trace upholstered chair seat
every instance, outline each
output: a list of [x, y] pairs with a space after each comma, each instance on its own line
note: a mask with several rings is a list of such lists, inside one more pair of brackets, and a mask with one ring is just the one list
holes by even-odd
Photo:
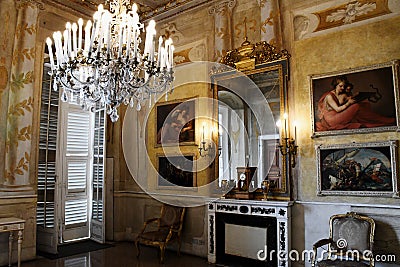
[[161, 229], [158, 231], [151, 231], [143, 233], [142, 233], [140, 238], [144, 240], [153, 241], [161, 241], [166, 240], [167, 237], [169, 233], [169, 229]]
[[[349, 267], [368, 266], [373, 267], [374, 265], [373, 248], [375, 225], [373, 218], [359, 215], [353, 212], [345, 214], [332, 215], [329, 222], [330, 228], [329, 238], [318, 240], [313, 246], [313, 251], [312, 266], [325, 267], [329, 266], [342, 267], [340, 266]], [[323, 254], [321, 254], [323, 259], [319, 261], [318, 250], [320, 248], [324, 248]], [[327, 249], [323, 247], [327, 245]]]

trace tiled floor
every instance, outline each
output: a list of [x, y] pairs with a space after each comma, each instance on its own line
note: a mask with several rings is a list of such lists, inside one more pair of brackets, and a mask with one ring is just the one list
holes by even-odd
[[165, 251], [165, 264], [159, 264], [158, 251], [156, 248], [141, 246], [141, 253], [139, 258], [136, 257], [136, 248], [132, 242], [123, 242], [121, 243], [115, 243], [113, 247], [73, 256], [54, 260], [41, 257], [33, 261], [29, 261], [21, 263], [21, 267], [48, 267], [52, 266], [63, 267], [123, 267], [143, 267], [164, 266], [179, 267], [183, 266], [196, 267], [212, 267], [216, 265], [208, 264], [207, 259], [181, 253], [181, 256], [177, 256], [176, 252], [172, 251]]

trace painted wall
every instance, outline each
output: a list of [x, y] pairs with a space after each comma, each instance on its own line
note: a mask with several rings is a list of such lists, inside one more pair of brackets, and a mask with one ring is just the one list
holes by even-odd
[[[26, 220], [22, 248], [22, 261], [36, 258], [36, 212], [37, 196], [35, 191], [37, 183], [37, 165], [39, 130], [39, 108], [44, 46], [45, 38], [51, 35], [53, 31], [63, 28], [68, 16], [77, 19], [74, 12], [68, 11], [45, 5], [40, 1], [23, 1], [6, 0], [0, 2], [0, 19], [2, 27], [0, 29], [0, 152], [0, 218], [7, 217], [17, 217]], [[4, 232], [0, 237], [0, 265], [8, 265], [8, 235]], [[13, 247], [13, 256], [12, 261], [16, 262], [16, 240]]]
[[[370, 16], [358, 16], [346, 24], [334, 22], [332, 26], [326, 23], [318, 29], [318, 21], [313, 13], [335, 11], [346, 8], [347, 1], [338, 0], [334, 1], [279, 1], [280, 14], [273, 10], [267, 18], [260, 10], [268, 1], [237, 1], [225, 12], [231, 12], [231, 20], [215, 22], [215, 18], [207, 17], [203, 10], [194, 10], [172, 19], [167, 23], [174, 23], [179, 31], [185, 34], [181, 38], [185, 44], [209, 36], [207, 43], [208, 58], [211, 60], [217, 58], [230, 41], [234, 48], [241, 44], [245, 21], [249, 28], [247, 33], [251, 42], [257, 42], [263, 37], [261, 26], [268, 25], [268, 17], [280, 22], [279, 27], [273, 23], [270, 29], [280, 29], [275, 35], [277, 45], [282, 39], [282, 48], [287, 49], [292, 56], [290, 62], [289, 102], [290, 118], [297, 121], [297, 134], [299, 149], [296, 167], [293, 171], [297, 201], [292, 210], [292, 247], [300, 252], [305, 249], [312, 249], [312, 244], [319, 239], [327, 237], [329, 233], [328, 218], [334, 214], [355, 211], [369, 215], [377, 221], [376, 246], [378, 253], [399, 255], [397, 245], [400, 239], [400, 230], [396, 224], [399, 214], [399, 200], [394, 198], [378, 197], [334, 196], [317, 197], [317, 168], [315, 144], [344, 144], [354, 142], [364, 142], [399, 139], [398, 133], [393, 132], [366, 134], [357, 134], [312, 138], [310, 87], [309, 75], [326, 73], [377, 64], [400, 58], [399, 29], [396, 25], [400, 22], [398, 1], [387, 1], [387, 9]], [[230, 29], [231, 39], [217, 40], [218, 22]], [[194, 253], [190, 247], [190, 240], [187, 238], [183, 248], [190, 253]], [[308, 266], [308, 260], [293, 262], [294, 266]], [[131, 203], [137, 197], [133, 194], [121, 201]], [[197, 228], [204, 229], [203, 221], [192, 222]], [[190, 91], [178, 97], [184, 98], [191, 97]], [[194, 22], [191, 26], [186, 26], [189, 16]], [[193, 29], [194, 25], [202, 25], [200, 32]], [[207, 243], [206, 236], [201, 235], [202, 243]], [[124, 228], [122, 224], [119, 235], [123, 235]], [[380, 6], [386, 1], [377, 1]], [[383, 214], [391, 213], [390, 218]]]
[[[293, 248], [299, 251], [310, 249], [315, 241], [328, 236], [329, 232], [328, 222], [331, 215], [350, 211], [354, 211], [369, 215], [378, 223], [375, 238], [375, 248], [377, 253], [386, 254], [395, 254], [399, 265], [399, 256], [398, 244], [400, 237], [400, 230], [396, 222], [399, 218], [399, 198], [340, 196], [317, 196], [317, 164], [315, 146], [321, 144], [339, 144], [380, 141], [387, 140], [399, 140], [400, 135], [396, 132], [361, 134], [352, 134], [312, 138], [310, 84], [310, 75], [347, 70], [391, 61], [400, 57], [400, 31], [397, 26], [400, 20], [398, 11], [400, 7], [399, 3], [394, 1], [388, 1], [388, 6], [392, 12], [364, 20], [357, 20], [352, 23], [346, 24], [341, 23], [334, 27], [324, 30], [316, 31], [317, 23], [313, 14], [345, 5], [348, 1], [282, 1], [284, 44], [292, 55], [291, 64], [290, 99], [291, 117], [297, 121], [297, 132], [299, 148], [298, 164], [294, 172], [294, 177], [297, 182], [297, 190], [298, 200], [293, 209], [293, 225], [304, 230], [304, 234], [297, 229], [292, 231], [292, 242]], [[294, 262], [294, 266], [308, 266], [309, 262]]]
[[[328, 220], [330, 215], [351, 210], [370, 215], [377, 220], [377, 248], [383, 253], [397, 253], [400, 236], [397, 222], [399, 217], [399, 198], [332, 196], [321, 197], [316, 195], [316, 163], [315, 144], [326, 144], [373, 141], [390, 139], [399, 140], [399, 134], [394, 132], [384, 133], [345, 135], [311, 138], [310, 74], [318, 74], [381, 63], [400, 58], [399, 1], [387, 0], [389, 13], [382, 12], [371, 17], [357, 17], [349, 24], [325, 25], [326, 29], [315, 31], [318, 26], [313, 13], [336, 8], [340, 9], [347, 4], [346, 0], [325, 1], [305, 0], [294, 0], [273, 2], [265, 0], [212, 1], [208, 6], [181, 13], [176, 17], [158, 22], [159, 32], [171, 34], [178, 50], [196, 46], [199, 42], [205, 45], [190, 56], [192, 60], [216, 60], [225, 51], [241, 45], [246, 16], [250, 41], [270, 40], [291, 53], [289, 94], [290, 117], [298, 121], [297, 139], [299, 146], [298, 163], [294, 171], [294, 177], [298, 200], [293, 209], [292, 247], [297, 250], [310, 249], [314, 241], [328, 235]], [[125, 163], [125, 157], [123, 149], [123, 119], [108, 129], [107, 150], [108, 157], [114, 157], [114, 240], [132, 240], [146, 218], [156, 215], [159, 204], [142, 192]], [[5, 171], [8, 167], [5, 152], [7, 140], [7, 112], [10, 106], [11, 56], [15, 47], [12, 40], [3, 36], [14, 36], [17, 13], [14, 2], [32, 3], [36, 1], [15, 1], [7, 0], [0, 3], [1, 18], [14, 26], [1, 28], [0, 81], [0, 112], [1, 116], [0, 149], [0, 183], [6, 184]], [[47, 6], [42, 10], [39, 4], [38, 8], [39, 28], [35, 49], [36, 60], [29, 64], [35, 70], [35, 83], [30, 83], [28, 97], [33, 96], [35, 105], [29, 118], [32, 128], [31, 144], [26, 148], [33, 158], [30, 162], [28, 174], [24, 174], [16, 181], [19, 186], [35, 187], [36, 142], [38, 137], [37, 112], [42, 62], [40, 60], [44, 47], [44, 40], [48, 32], [63, 28], [64, 20], [54, 15], [60, 11]], [[185, 224], [184, 233], [183, 251], [206, 257], [207, 243], [205, 208], [199, 207], [189, 209]], [[0, 216], [20, 215], [27, 220], [27, 232], [35, 233], [35, 216], [36, 198], [26, 193], [0, 192], [1, 203]], [[176, 99], [193, 97], [198, 95], [207, 96], [210, 90], [201, 84], [185, 92], [177, 92]], [[34, 258], [35, 236], [26, 234], [24, 244], [23, 259]], [[62, 17], [74, 16], [78, 15], [72, 11], [62, 10]], [[0, 246], [6, 248], [7, 239], [0, 235]], [[0, 265], [5, 265], [7, 257], [4, 252], [0, 257]], [[295, 266], [302, 266], [308, 262], [296, 262]], [[134, 141], [131, 154], [137, 153]], [[271, 31], [275, 33], [272, 37], [265, 34]], [[152, 149], [151, 158], [158, 151]], [[196, 150], [195, 146], [184, 149]], [[201, 179], [207, 180], [206, 173]], [[186, 197], [191, 202], [193, 197]], [[141, 175], [146, 173], [135, 171]]]

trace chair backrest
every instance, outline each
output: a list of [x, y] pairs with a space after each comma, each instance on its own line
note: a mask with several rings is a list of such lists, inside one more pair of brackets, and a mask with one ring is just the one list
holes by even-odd
[[350, 251], [358, 251], [359, 259], [368, 259], [368, 252], [373, 250], [375, 223], [373, 219], [367, 216], [359, 215], [353, 212], [348, 212], [350, 213], [330, 216], [330, 237], [333, 241], [333, 245], [329, 245], [329, 251], [334, 254], [345, 254]]
[[171, 226], [175, 229], [183, 228], [182, 227], [184, 217], [185, 209], [184, 207], [178, 207], [165, 204], [164, 204], [161, 209], [160, 222], [160, 227]]

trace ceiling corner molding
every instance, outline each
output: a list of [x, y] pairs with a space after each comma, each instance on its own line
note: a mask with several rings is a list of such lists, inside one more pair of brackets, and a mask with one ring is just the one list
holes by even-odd
[[43, 1], [37, 0], [16, 0], [17, 6], [20, 6], [28, 4], [32, 4], [36, 6], [41, 10], [44, 10], [45, 8], [42, 2]]
[[210, 5], [220, 0], [203, 1], [205, 0], [184, 0], [186, 1], [178, 0], [172, 0], [164, 5], [156, 8], [152, 11], [142, 13], [141, 16], [143, 19], [143, 21], [148, 21], [146, 20], [154, 19], [158, 21], [170, 18], [188, 11], [193, 10], [205, 5]]
[[[45, 5], [54, 7], [54, 8], [63, 10], [64, 11], [72, 14], [78, 16], [78, 17], [83, 15], [88, 17], [92, 17], [97, 8], [97, 7], [93, 2], [93, 7], [85, 4], [84, 8], [83, 6], [67, 4], [66, 5], [65, 1], [57, 0], [41, 0]], [[88, 2], [83, 2], [86, 3]]]

